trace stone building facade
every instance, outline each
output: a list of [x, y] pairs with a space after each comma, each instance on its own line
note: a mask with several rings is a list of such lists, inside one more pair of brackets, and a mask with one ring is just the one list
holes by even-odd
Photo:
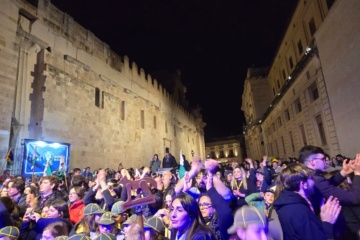
[[216, 160], [222, 163], [229, 163], [234, 161], [238, 162], [242, 162], [244, 158], [243, 159], [244, 153], [244, 149], [243, 145], [242, 136], [229, 136], [225, 138], [214, 139], [206, 142], [206, 148], [205, 146], [206, 155], [211, 158]]
[[[253, 97], [252, 85], [255, 80], [249, 77], [245, 81], [242, 109], [245, 113], [247, 123], [244, 128], [245, 140], [249, 156], [259, 159], [263, 153], [282, 158], [297, 157], [299, 149], [303, 146], [309, 144], [322, 147], [331, 157], [339, 153], [353, 158], [359, 149], [355, 139], [359, 132], [355, 125], [360, 119], [360, 111], [359, 96], [356, 92], [360, 89], [359, 72], [360, 43], [359, 19], [360, 5], [358, 1], [336, 0], [338, 1], [312, 0], [308, 1], [302, 0], [298, 4], [292, 16], [287, 29], [268, 72], [262, 80], [263, 87], [271, 94], [271, 101], [266, 103], [262, 97], [258, 96]], [[254, 105], [248, 103], [256, 102], [265, 107], [255, 115]]]
[[[82, 167], [89, 166], [93, 168], [106, 167], [116, 168], [120, 161], [126, 167], [134, 167], [147, 166], [154, 153], [162, 157], [166, 147], [178, 160], [179, 150], [189, 157], [192, 150], [201, 156], [205, 155], [204, 133], [203, 129], [205, 125], [198, 110], [191, 110], [182, 104], [154, 78], [143, 69], [138, 67], [135, 62], [130, 62], [127, 56], [121, 57], [112, 51], [108, 45], [96, 37], [93, 33], [79, 25], [73, 18], [55, 7], [49, 0], [30, 1], [20, 0], [3, 0], [0, 12], [0, 84], [1, 88], [0, 101], [0, 147], [5, 153], [9, 147], [15, 148], [15, 161], [21, 161], [21, 147], [22, 139], [34, 139], [55, 142], [71, 143], [70, 167]], [[184, 86], [175, 84], [183, 90], [172, 92], [183, 93]]]

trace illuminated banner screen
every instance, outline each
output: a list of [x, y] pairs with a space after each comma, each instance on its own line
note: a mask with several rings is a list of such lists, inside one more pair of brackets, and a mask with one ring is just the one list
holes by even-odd
[[60, 143], [44, 141], [33, 140], [29, 139], [24, 139], [24, 155], [22, 171], [22, 176], [29, 177], [33, 174], [40, 176], [49, 175], [59, 171], [66, 171], [69, 165], [70, 149], [70, 144], [66, 143]]

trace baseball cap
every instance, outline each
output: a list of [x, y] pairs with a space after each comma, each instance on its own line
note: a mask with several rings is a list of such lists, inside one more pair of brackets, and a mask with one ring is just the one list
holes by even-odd
[[271, 162], [275, 162], [278, 163], [278, 160], [275, 158], [271, 160]]
[[124, 201], [119, 201], [115, 203], [114, 203], [111, 209], [111, 213], [115, 214], [119, 214], [124, 212], [126, 209], [123, 208]]
[[84, 215], [99, 214], [101, 214], [105, 212], [103, 209], [101, 209], [99, 205], [94, 203], [91, 203], [87, 205], [86, 206], [84, 210]]
[[17, 227], [11, 226], [7, 226], [5, 227], [0, 229], [0, 236], [3, 237], [7, 237], [18, 238], [20, 235], [19, 229]]
[[270, 188], [268, 188], [265, 192], [265, 193], [268, 192], [275, 193], [274, 189]]
[[145, 219], [144, 224], [144, 228], [151, 228], [158, 232], [160, 232], [164, 231], [165, 228], [163, 223], [161, 219], [155, 216]]
[[256, 170], [256, 174], [257, 173], [264, 175], [264, 169], [260, 168]]
[[75, 234], [66, 239], [69, 240], [90, 240], [90, 237], [86, 236], [88, 235], [82, 234]]
[[104, 232], [105, 233], [98, 234], [100, 235], [96, 237], [95, 240], [116, 240], [115, 234], [114, 236], [113, 234]]
[[261, 225], [265, 228], [265, 218], [264, 213], [259, 212], [259, 211], [256, 207], [247, 205], [244, 205], [244, 206], [237, 210], [234, 216], [234, 222], [232, 226], [228, 229], [228, 233], [231, 234], [236, 233], [237, 229], [240, 228], [246, 228], [251, 224], [256, 224]]
[[98, 224], [105, 225], [109, 225], [115, 223], [115, 219], [111, 212], [106, 212], [104, 213], [103, 213], [98, 223]]

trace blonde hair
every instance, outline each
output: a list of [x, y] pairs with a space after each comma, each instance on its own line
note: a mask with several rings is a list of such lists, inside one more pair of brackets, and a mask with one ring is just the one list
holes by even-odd
[[137, 223], [132, 223], [129, 230], [128, 235], [127, 237], [126, 235], [126, 239], [137, 239], [144, 240], [144, 231], [142, 227]]
[[233, 177], [230, 184], [231, 184], [231, 188], [233, 191], [236, 186], [236, 179], [234, 175], [235, 168], [236, 169], [239, 168], [242, 174], [242, 185], [243, 185], [245, 190], [247, 190], [248, 186], [247, 185], [247, 174], [245, 169], [241, 167], [238, 167], [234, 168], [233, 173]]

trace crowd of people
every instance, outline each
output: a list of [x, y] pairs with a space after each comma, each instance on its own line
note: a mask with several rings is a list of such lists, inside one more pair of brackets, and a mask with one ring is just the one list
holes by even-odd
[[90, 167], [73, 169], [65, 175], [57, 174], [27, 179], [22, 176], [14, 176], [6, 169], [0, 179], [1, 183], [0, 212], [0, 240], [65, 239], [132, 239], [151, 240], [155, 239], [184, 240], [218, 240], [237, 239], [248, 240], [327, 239], [360, 239], [360, 153], [353, 160], [339, 155], [333, 160], [319, 147], [309, 145], [300, 149], [298, 158], [292, 158], [288, 160], [264, 157], [259, 160], [245, 159], [241, 162], [222, 164], [211, 158], [202, 160], [196, 155], [190, 163], [180, 151], [179, 162], [168, 150], [161, 161], [156, 153], [148, 165], [138, 169], [126, 168], [120, 163], [117, 170], [111, 169], [97, 169], [92, 172]]

